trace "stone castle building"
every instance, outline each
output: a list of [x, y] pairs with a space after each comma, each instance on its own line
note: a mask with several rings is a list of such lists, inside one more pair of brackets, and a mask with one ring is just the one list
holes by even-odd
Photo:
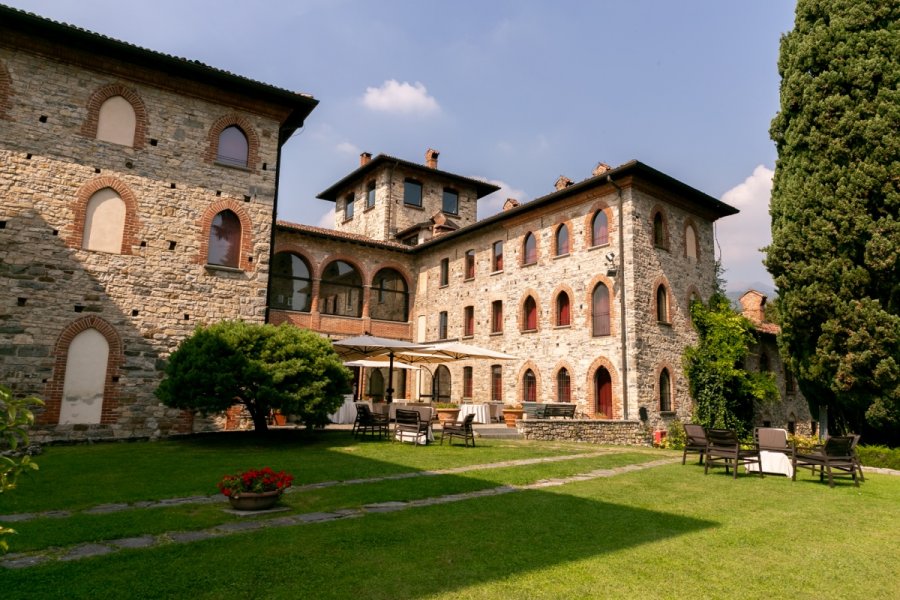
[[[168, 355], [198, 325], [229, 319], [295, 324], [337, 338], [365, 333], [422, 342], [455, 339], [515, 355], [517, 360], [456, 362], [395, 376], [396, 398], [442, 400], [563, 401], [577, 403], [580, 416], [638, 423], [646, 429], [665, 430], [672, 418], [690, 419], [691, 404], [681, 366], [682, 348], [695, 341], [687, 307], [692, 298], [708, 299], [715, 277], [714, 222], [737, 210], [636, 160], [613, 168], [601, 163], [581, 182], [559, 177], [552, 193], [523, 204], [510, 199], [500, 214], [477, 220], [477, 202], [498, 187], [439, 168], [439, 152], [429, 148], [422, 163], [364, 153], [357, 168], [318, 196], [336, 206], [335, 230], [276, 221], [280, 148], [316, 106], [317, 100], [189, 61], [151, 51], [0, 6], [0, 339], [0, 383], [45, 399], [37, 439], [157, 437], [211, 426], [196, 416], [161, 406], [153, 395]], [[362, 373], [360, 395], [378, 398], [385, 393], [384, 369]]]
[[161, 406], [153, 395], [166, 357], [198, 324], [227, 319], [264, 320], [280, 148], [314, 108], [317, 100], [189, 61], [143, 49], [13, 9], [0, 6], [0, 268], [0, 381], [18, 393], [35, 393], [47, 402], [39, 417], [36, 439], [154, 436], [191, 431], [193, 416]]

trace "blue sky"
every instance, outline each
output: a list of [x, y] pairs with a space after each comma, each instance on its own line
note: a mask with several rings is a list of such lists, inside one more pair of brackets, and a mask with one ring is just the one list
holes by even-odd
[[652, 0], [611, 1], [461, 0], [455, 2], [314, 0], [220, 1], [1, 0], [10, 5], [158, 51], [192, 59], [277, 86], [313, 95], [321, 101], [303, 129], [288, 142], [282, 156], [279, 219], [328, 226], [333, 205], [314, 197], [357, 166], [359, 152], [370, 151], [422, 162], [427, 147], [439, 149], [441, 169], [491, 181], [504, 188], [479, 205], [479, 217], [494, 213], [508, 196], [524, 201], [549, 193], [560, 174], [576, 181], [587, 178], [598, 161], [615, 166], [635, 158], [740, 209], [742, 214], [719, 221], [716, 230], [730, 291], [754, 287], [769, 292], [773, 286], [757, 249], [769, 243], [768, 203], [776, 154], [767, 129], [778, 108], [777, 58], [780, 36], [793, 27], [793, 1]]

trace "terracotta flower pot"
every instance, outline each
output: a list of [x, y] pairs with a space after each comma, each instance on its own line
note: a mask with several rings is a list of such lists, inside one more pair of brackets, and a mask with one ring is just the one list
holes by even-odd
[[437, 408], [436, 411], [438, 419], [442, 426], [446, 422], [456, 422], [459, 414], [460, 410], [459, 408]]
[[228, 498], [231, 505], [235, 510], [252, 511], [265, 510], [273, 507], [278, 501], [282, 492], [277, 490], [258, 493], [242, 492], [236, 496], [229, 496]]
[[503, 415], [506, 426], [510, 428], [515, 428], [517, 420], [521, 420], [524, 414], [524, 410], [520, 409], [503, 409]]

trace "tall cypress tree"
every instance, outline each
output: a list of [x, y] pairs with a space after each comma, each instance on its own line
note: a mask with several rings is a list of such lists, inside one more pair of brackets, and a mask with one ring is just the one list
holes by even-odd
[[861, 431], [866, 423], [895, 439], [900, 428], [900, 61], [900, 0], [797, 0], [795, 28], [782, 38], [779, 66], [781, 77], [781, 108], [769, 131], [777, 146], [778, 155], [771, 206], [772, 243], [767, 250], [766, 265], [778, 286], [782, 325], [781, 350], [815, 411], [818, 405], [828, 406], [833, 428]]

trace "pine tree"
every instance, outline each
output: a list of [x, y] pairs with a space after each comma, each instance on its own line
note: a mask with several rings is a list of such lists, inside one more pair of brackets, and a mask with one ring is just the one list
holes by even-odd
[[866, 423], [894, 436], [900, 426], [900, 134], [900, 3], [896, 0], [797, 0], [795, 28], [782, 38], [779, 70], [782, 77], [780, 113], [774, 118], [770, 133], [779, 150], [771, 205], [772, 243], [767, 250], [766, 265], [778, 287], [782, 333], [779, 340], [783, 354], [815, 412], [820, 404], [828, 407], [833, 426], [859, 432]]

